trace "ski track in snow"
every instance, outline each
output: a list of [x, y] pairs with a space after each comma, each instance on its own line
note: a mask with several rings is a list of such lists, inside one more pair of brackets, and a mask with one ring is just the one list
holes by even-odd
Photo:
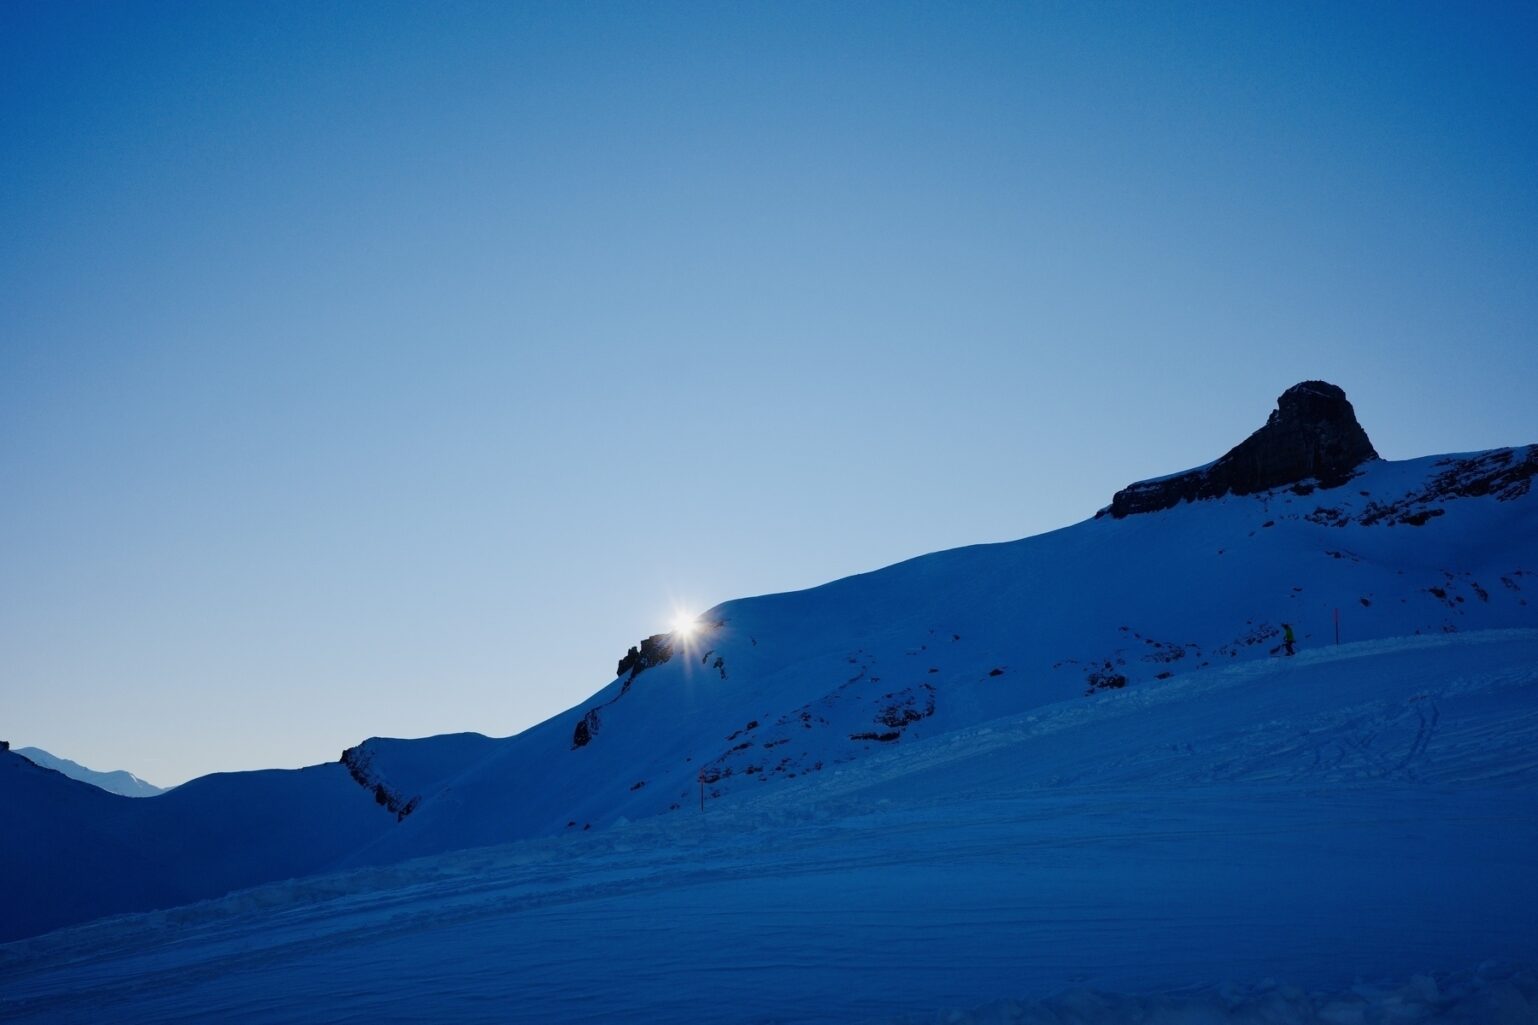
[[[1538, 964], [1538, 630], [1512, 630], [1364, 642], [1193, 673], [1166, 684], [1066, 702], [888, 750], [772, 790], [608, 828], [265, 886], [178, 909], [109, 919], [0, 947], [0, 1020], [34, 1022], [712, 1022], [1120, 1020], [1371, 1020], [1361, 1008], [1394, 1005], [1405, 1022], [1457, 1006], [1473, 1020], [1500, 1001], [1516, 1015], [1538, 1007], [1532, 973], [1472, 974], [1432, 1000], [1417, 972], [1472, 971], [1491, 958]], [[1400, 979], [1376, 1005], [1350, 988], [1358, 977]], [[1268, 977], [1325, 994], [1259, 985]], [[1094, 989], [1122, 996], [1064, 995]]]

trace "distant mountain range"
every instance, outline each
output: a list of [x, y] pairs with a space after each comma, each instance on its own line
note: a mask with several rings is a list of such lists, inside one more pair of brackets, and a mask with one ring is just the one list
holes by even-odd
[[0, 847], [0, 942], [112, 913], [172, 906], [259, 883], [524, 839], [593, 831], [631, 820], [724, 808], [747, 796], [793, 789], [867, 757], [1032, 710], [1116, 691], [1171, 686], [1198, 670], [1278, 659], [1343, 642], [1538, 626], [1537, 445], [1401, 461], [1379, 459], [1341, 390], [1322, 382], [1305, 382], [1285, 392], [1265, 426], [1224, 456], [1197, 469], [1130, 485], [1094, 518], [1037, 537], [935, 553], [808, 590], [728, 601], [701, 615], [697, 630], [650, 636], [619, 660], [616, 678], [579, 705], [510, 739], [469, 733], [415, 740], [369, 739], [336, 762], [300, 770], [216, 774], [189, 782], [153, 801], [129, 801], [88, 788], [0, 752], [0, 798], [11, 839]]
[[90, 784], [111, 793], [129, 797], [151, 797], [165, 792], [165, 788], [158, 787], [125, 770], [100, 771], [89, 768], [71, 760], [59, 757], [36, 747], [14, 748], [15, 753], [21, 755], [39, 766], [56, 771], [70, 778]]

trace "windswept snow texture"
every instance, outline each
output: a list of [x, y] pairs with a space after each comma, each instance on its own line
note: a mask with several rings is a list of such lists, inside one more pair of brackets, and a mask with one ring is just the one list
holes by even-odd
[[18, 754], [38, 765], [61, 773], [73, 779], [88, 783], [108, 792], [129, 797], [150, 797], [164, 792], [164, 788], [156, 786], [125, 770], [103, 771], [94, 770], [68, 759], [62, 758], [35, 747], [13, 748]]
[[1143, 1023], [1147, 1025], [1194, 1025], [1224, 1021], [1288, 1025], [1339, 1025], [1343, 1023], [1526, 1023], [1538, 1015], [1538, 973], [1528, 968], [1492, 961], [1471, 972], [1422, 973], [1397, 982], [1359, 983], [1338, 991], [1312, 992], [1270, 981], [1251, 986], [1227, 985], [1197, 992], [1136, 996], [1076, 990], [1042, 1000], [1001, 1000], [973, 1010], [949, 1009], [926, 1015], [901, 1016], [896, 1025], [1063, 1025], [1067, 1023]]
[[667, 816], [260, 888], [184, 908], [99, 922], [0, 947], [0, 1019], [24, 1022], [842, 1022], [853, 1021], [1220, 1022], [1534, 1022], [1538, 950], [1538, 629], [1428, 635], [1309, 647], [1294, 658], [1234, 660], [1161, 682], [1066, 699], [922, 739], [913, 736], [783, 786], [759, 786]]

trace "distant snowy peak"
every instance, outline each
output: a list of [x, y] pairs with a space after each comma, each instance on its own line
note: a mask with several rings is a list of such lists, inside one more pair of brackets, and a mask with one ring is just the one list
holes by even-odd
[[15, 753], [21, 755], [40, 767], [56, 771], [68, 777], [97, 787], [108, 792], [130, 797], [151, 797], [165, 792], [165, 788], [158, 787], [125, 770], [105, 771], [94, 770], [68, 759], [62, 758], [35, 747], [15, 748]]
[[1284, 391], [1265, 425], [1216, 461], [1179, 474], [1138, 482], [1118, 492], [1107, 511], [1115, 518], [1170, 508], [1186, 501], [1257, 493], [1309, 480], [1326, 489], [1344, 484], [1362, 463], [1379, 457], [1342, 389], [1325, 381], [1304, 381]]

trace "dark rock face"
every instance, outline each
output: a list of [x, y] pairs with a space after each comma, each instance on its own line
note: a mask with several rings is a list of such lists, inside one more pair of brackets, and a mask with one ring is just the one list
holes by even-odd
[[1323, 381], [1305, 381], [1284, 391], [1266, 424], [1211, 465], [1161, 480], [1134, 483], [1116, 494], [1108, 511], [1115, 518], [1169, 508], [1186, 501], [1233, 494], [1243, 495], [1314, 480], [1319, 488], [1331, 488], [1345, 483], [1359, 464], [1378, 457], [1343, 390]]
[[574, 729], [572, 748], [575, 749], [586, 746], [593, 738], [602, 723], [598, 708], [594, 708], [587, 712], [582, 720], [579, 720]]
[[618, 662], [616, 676], [623, 676], [628, 672], [632, 680], [646, 669], [665, 663], [673, 656], [673, 636], [669, 634], [656, 634], [644, 639], [639, 647], [633, 646], [629, 648], [626, 656]]

